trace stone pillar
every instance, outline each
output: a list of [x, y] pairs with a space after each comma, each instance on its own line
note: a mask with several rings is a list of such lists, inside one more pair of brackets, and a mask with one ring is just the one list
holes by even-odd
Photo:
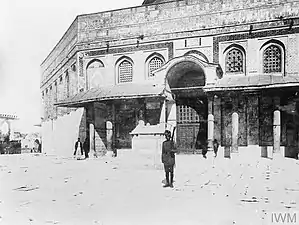
[[[176, 103], [175, 101], [168, 101], [167, 104], [167, 129], [171, 131], [172, 133], [174, 129], [174, 127], [178, 126], [177, 125], [176, 121], [177, 114], [176, 116], [177, 111], [176, 113], [177, 108]], [[174, 141], [176, 141], [176, 130], [174, 136]]]
[[160, 124], [165, 124], [165, 129], [167, 128], [166, 119], [166, 115], [167, 111], [166, 113], [167, 103], [165, 99], [163, 102], [163, 104], [160, 116]]
[[209, 96], [208, 99], [208, 138], [208, 150], [212, 150], [213, 148], [214, 131], [214, 123], [213, 106], [214, 100], [213, 96]]
[[213, 149], [213, 145], [214, 133], [214, 115], [210, 114], [208, 114], [208, 149], [211, 150]]
[[268, 157], [268, 150], [267, 146], [261, 146], [261, 157], [266, 158]]
[[90, 151], [89, 155], [92, 156], [96, 155], [95, 154], [95, 130], [94, 125], [95, 124], [91, 123], [89, 125], [89, 131], [90, 139], [89, 137], [90, 143]]
[[115, 106], [114, 102], [112, 105], [112, 133], [113, 131], [112, 138], [112, 150], [115, 151], [116, 151], [116, 125], [115, 127], [116, 121]]
[[275, 98], [274, 96], [274, 108], [273, 125], [273, 153], [280, 153], [280, 148], [281, 130], [281, 114], [279, 109], [280, 101], [280, 97], [276, 96]]
[[232, 150], [231, 148], [232, 153], [237, 153], [238, 151], [238, 145], [239, 127], [239, 123], [238, 106], [238, 96], [231, 96], [233, 97], [232, 101], [233, 105], [232, 104], [233, 109], [232, 116]]
[[230, 158], [230, 147], [228, 146], [224, 146], [224, 157], [226, 158]]
[[239, 126], [238, 128], [239, 122], [238, 113], [236, 112], [235, 111], [232, 115], [232, 152], [238, 152], [238, 134]]
[[108, 121], [106, 123], [106, 131], [107, 145], [107, 149], [108, 151], [112, 151], [113, 137], [113, 127], [112, 122]]

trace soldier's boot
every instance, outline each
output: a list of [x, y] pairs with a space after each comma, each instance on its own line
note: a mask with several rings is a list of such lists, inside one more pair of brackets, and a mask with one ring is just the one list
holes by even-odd
[[165, 188], [170, 186], [169, 181], [169, 173], [168, 172], [164, 173], [166, 174], [166, 183], [163, 187]]
[[169, 185], [172, 189], [174, 187], [173, 184], [174, 173], [172, 172], [169, 174], [171, 175], [170, 180], [170, 185]]

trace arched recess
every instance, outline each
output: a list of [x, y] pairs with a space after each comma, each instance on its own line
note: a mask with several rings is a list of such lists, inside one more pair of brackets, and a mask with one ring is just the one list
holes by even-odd
[[197, 87], [199, 88], [204, 86], [205, 84], [205, 74], [203, 69], [202, 66], [197, 63], [193, 61], [184, 60], [186, 61], [182, 61], [178, 62], [171, 67], [168, 71], [166, 77], [171, 89], [182, 88], [189, 89], [187, 88], [193, 87]]
[[192, 152], [199, 151], [205, 146], [207, 139], [207, 132], [208, 126], [207, 122], [208, 112], [208, 102], [207, 97], [202, 89], [206, 83], [206, 74], [201, 60], [193, 60], [193, 58], [185, 57], [173, 64], [167, 71], [166, 78], [172, 93], [175, 95], [175, 106], [176, 110], [175, 117], [170, 119], [176, 121], [176, 138], [178, 149], [184, 152]]
[[190, 51], [189, 51], [184, 54], [185, 56], [189, 55], [193, 55], [199, 59], [200, 59], [206, 62], [209, 62], [208, 57], [207, 59], [206, 55], [201, 52], [197, 50], [192, 50]]
[[123, 56], [117, 60], [115, 66], [116, 79], [116, 83], [128, 83], [133, 81], [133, 76], [134, 72], [133, 65], [134, 67], [133, 61], [130, 57], [124, 56]]
[[259, 60], [263, 63], [260, 65], [260, 69], [261, 73], [266, 74], [275, 74], [284, 75], [285, 73], [285, 45], [280, 41], [275, 39], [271, 39], [263, 44], [260, 48], [260, 56], [262, 60]]
[[245, 76], [246, 70], [246, 52], [244, 48], [241, 45], [237, 44], [231, 44], [233, 45], [229, 45], [223, 52], [224, 56], [224, 65], [226, 74], [244, 74]]
[[87, 65], [86, 69], [87, 77], [88, 89], [92, 88], [96, 88], [102, 85], [104, 85], [104, 64], [101, 60], [97, 59], [92, 59]]
[[156, 53], [153, 53], [146, 58], [145, 65], [145, 73], [147, 78], [150, 78], [154, 77], [153, 71], [154, 71], [162, 66], [165, 62], [165, 58], [159, 53], [155, 52]]

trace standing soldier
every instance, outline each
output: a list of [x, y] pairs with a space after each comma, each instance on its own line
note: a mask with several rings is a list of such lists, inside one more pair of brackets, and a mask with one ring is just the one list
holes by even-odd
[[[162, 187], [173, 187], [174, 170], [175, 160], [175, 154], [176, 150], [174, 148], [174, 144], [172, 140], [171, 139], [171, 133], [168, 129], [167, 131], [166, 129], [165, 134], [166, 139], [163, 143], [162, 148], [162, 162], [164, 165], [166, 180], [166, 184]], [[170, 174], [170, 178], [169, 176]]]

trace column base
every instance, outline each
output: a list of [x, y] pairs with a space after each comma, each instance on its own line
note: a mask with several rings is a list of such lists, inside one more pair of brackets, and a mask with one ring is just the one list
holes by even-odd
[[[284, 147], [280, 147], [280, 150], [276, 152], [272, 152], [272, 157], [274, 160], [277, 159], [281, 159], [285, 158], [285, 148]], [[273, 147], [272, 148], [273, 150]]]

